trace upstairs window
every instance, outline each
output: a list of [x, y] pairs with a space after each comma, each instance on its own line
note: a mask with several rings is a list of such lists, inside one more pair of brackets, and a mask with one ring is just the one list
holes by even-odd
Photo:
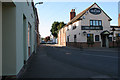
[[96, 22], [97, 21], [93, 20], [93, 26], [96, 26]]
[[76, 29], [76, 25], [74, 25], [73, 28], [73, 30]]
[[99, 24], [97, 20], [96, 22], [96, 26], [99, 26]]
[[69, 31], [69, 25], [67, 28], [67, 31]]
[[93, 22], [94, 21], [90, 20], [90, 26], [93, 26]]
[[98, 26], [102, 26], [102, 21], [100, 19], [99, 22]]
[[102, 26], [102, 21], [100, 20], [90, 20], [90, 26]]

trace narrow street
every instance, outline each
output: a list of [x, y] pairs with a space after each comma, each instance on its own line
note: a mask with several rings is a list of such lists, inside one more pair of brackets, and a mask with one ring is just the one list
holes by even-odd
[[40, 45], [38, 49], [36, 54], [33, 54], [33, 55], [29, 62], [26, 66], [27, 66], [27, 68], [24, 73], [19, 77], [22, 78], [115, 78], [117, 75], [117, 64], [118, 56], [117, 58], [118, 53], [117, 49], [112, 49], [108, 48], [104, 49], [94, 49], [90, 48], [86, 49], [80, 49], [64, 47], [48, 45]]

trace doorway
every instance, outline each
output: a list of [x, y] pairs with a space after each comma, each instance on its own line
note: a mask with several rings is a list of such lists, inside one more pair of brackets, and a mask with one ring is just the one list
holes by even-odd
[[31, 54], [31, 25], [28, 21], [28, 55], [30, 58]]
[[23, 15], [23, 52], [24, 50], [23, 54], [24, 58], [23, 56], [24, 60], [23, 58], [24, 62], [25, 65], [26, 63], [27, 56], [26, 53], [27, 53], [26, 48], [27, 44], [26, 46], [26, 18], [24, 14]]
[[102, 47], [106, 47], [107, 46], [106, 43], [106, 36], [104, 34], [102, 37]]
[[109, 45], [109, 38], [108, 37], [110, 33], [107, 31], [103, 31], [101, 34], [101, 40], [102, 42], [101, 43], [102, 47], [107, 47], [108, 49]]

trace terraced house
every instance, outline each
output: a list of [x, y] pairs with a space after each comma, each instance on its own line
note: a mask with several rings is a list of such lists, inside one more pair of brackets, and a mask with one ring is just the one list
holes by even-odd
[[[116, 26], [110, 26], [110, 22], [112, 19], [106, 14], [104, 10], [103, 10], [95, 3], [93, 4], [89, 7], [83, 11], [76, 15], [75, 9], [72, 9], [70, 13], [70, 22], [68, 22], [66, 26], [64, 26], [59, 32], [58, 37], [58, 41], [59, 43], [57, 44], [63, 44], [68, 46], [81, 47], [109, 47], [113, 45], [113, 42], [112, 42], [116, 37], [119, 38], [119, 34], [120, 32], [119, 30], [114, 32], [114, 34], [113, 33], [112, 28]], [[118, 25], [117, 28], [119, 28]], [[112, 36], [114, 35], [114, 37]], [[65, 43], [67, 44], [64, 44]]]
[[3, 49], [1, 50], [0, 50], [2, 54], [2, 75], [3, 77], [8, 76], [12, 76], [17, 77], [17, 76], [32, 54], [32, 53], [36, 52], [35, 51], [38, 43], [39, 46], [39, 32], [38, 27], [39, 21], [37, 13], [37, 9], [36, 9], [32, 0], [26, 0], [22, 2], [16, 2], [13, 0], [10, 1], [12, 2], [0, 2], [0, 15], [3, 17], [0, 17], [1, 21], [0, 23], [2, 23], [0, 29], [0, 41], [2, 41], [2, 45], [0, 42], [0, 49]]

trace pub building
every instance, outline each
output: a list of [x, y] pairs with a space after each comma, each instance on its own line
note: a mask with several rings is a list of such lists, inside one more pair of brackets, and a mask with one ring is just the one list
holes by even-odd
[[[58, 44], [62, 44], [66, 42], [67, 43], [63, 45], [65, 46], [82, 47], [108, 47], [113, 46], [113, 41], [115, 37], [119, 37], [120, 36], [120, 32], [118, 29], [117, 33], [115, 30], [114, 33], [114, 38], [113, 35], [113, 30], [112, 32], [113, 25], [111, 28], [110, 23], [111, 19], [112, 20], [99, 6], [95, 3], [83, 11], [76, 15], [75, 9], [72, 9], [70, 13], [70, 22], [66, 23], [68, 24], [66, 25], [59, 31], [58, 38]], [[116, 45], [115, 42], [114, 45]]]

